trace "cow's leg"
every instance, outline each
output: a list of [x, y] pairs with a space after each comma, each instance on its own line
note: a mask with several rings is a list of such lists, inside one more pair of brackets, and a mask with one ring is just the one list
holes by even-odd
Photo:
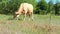
[[34, 17], [33, 19], [33, 12], [31, 12], [31, 17], [33, 22]]
[[29, 14], [29, 22], [30, 20], [31, 14]]
[[24, 16], [24, 22], [26, 18], [26, 12]]
[[25, 22], [26, 16], [27, 10], [26, 12], [25, 10], [24, 20]]
[[32, 21], [33, 19], [33, 13], [31, 12], [29, 12], [29, 22], [31, 17]]

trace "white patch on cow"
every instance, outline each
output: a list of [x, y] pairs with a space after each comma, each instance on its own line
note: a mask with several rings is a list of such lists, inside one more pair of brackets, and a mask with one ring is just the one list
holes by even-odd
[[16, 16], [19, 17], [19, 15]]

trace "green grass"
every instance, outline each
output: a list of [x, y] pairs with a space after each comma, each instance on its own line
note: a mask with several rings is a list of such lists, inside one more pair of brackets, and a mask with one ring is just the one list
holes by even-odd
[[10, 15], [4, 15], [0, 14], [0, 34], [60, 34], [60, 16], [52, 16], [51, 18], [51, 22], [50, 20], [50, 16], [48, 15], [34, 15], [34, 21], [30, 21], [29, 22], [28, 17], [24, 22], [22, 16], [18, 17], [22, 20], [12, 20], [12, 17], [14, 16]]

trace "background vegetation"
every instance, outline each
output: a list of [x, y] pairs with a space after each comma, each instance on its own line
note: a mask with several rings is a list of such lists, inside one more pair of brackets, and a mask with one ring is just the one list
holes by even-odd
[[28, 3], [32, 4], [34, 7], [34, 14], [43, 14], [41, 15], [50, 14], [59, 15], [60, 13], [60, 2], [57, 0], [56, 0], [56, 4], [53, 4], [53, 0], [51, 0], [47, 3], [45, 0], [41, 0], [38, 2], [35, 0], [28, 0], [30, 1], [26, 0], [0, 0], [0, 13], [3, 14], [12, 14], [16, 11], [17, 11], [21, 3], [23, 3], [25, 1]]

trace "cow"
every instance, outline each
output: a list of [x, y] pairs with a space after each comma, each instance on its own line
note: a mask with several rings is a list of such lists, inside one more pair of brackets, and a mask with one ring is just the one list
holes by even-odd
[[22, 14], [24, 14], [24, 21], [26, 18], [27, 13], [29, 16], [29, 21], [31, 17], [32, 21], [33, 19], [33, 5], [28, 3], [21, 3], [19, 8], [17, 12], [15, 12], [14, 18], [18, 20], [18, 17]]

